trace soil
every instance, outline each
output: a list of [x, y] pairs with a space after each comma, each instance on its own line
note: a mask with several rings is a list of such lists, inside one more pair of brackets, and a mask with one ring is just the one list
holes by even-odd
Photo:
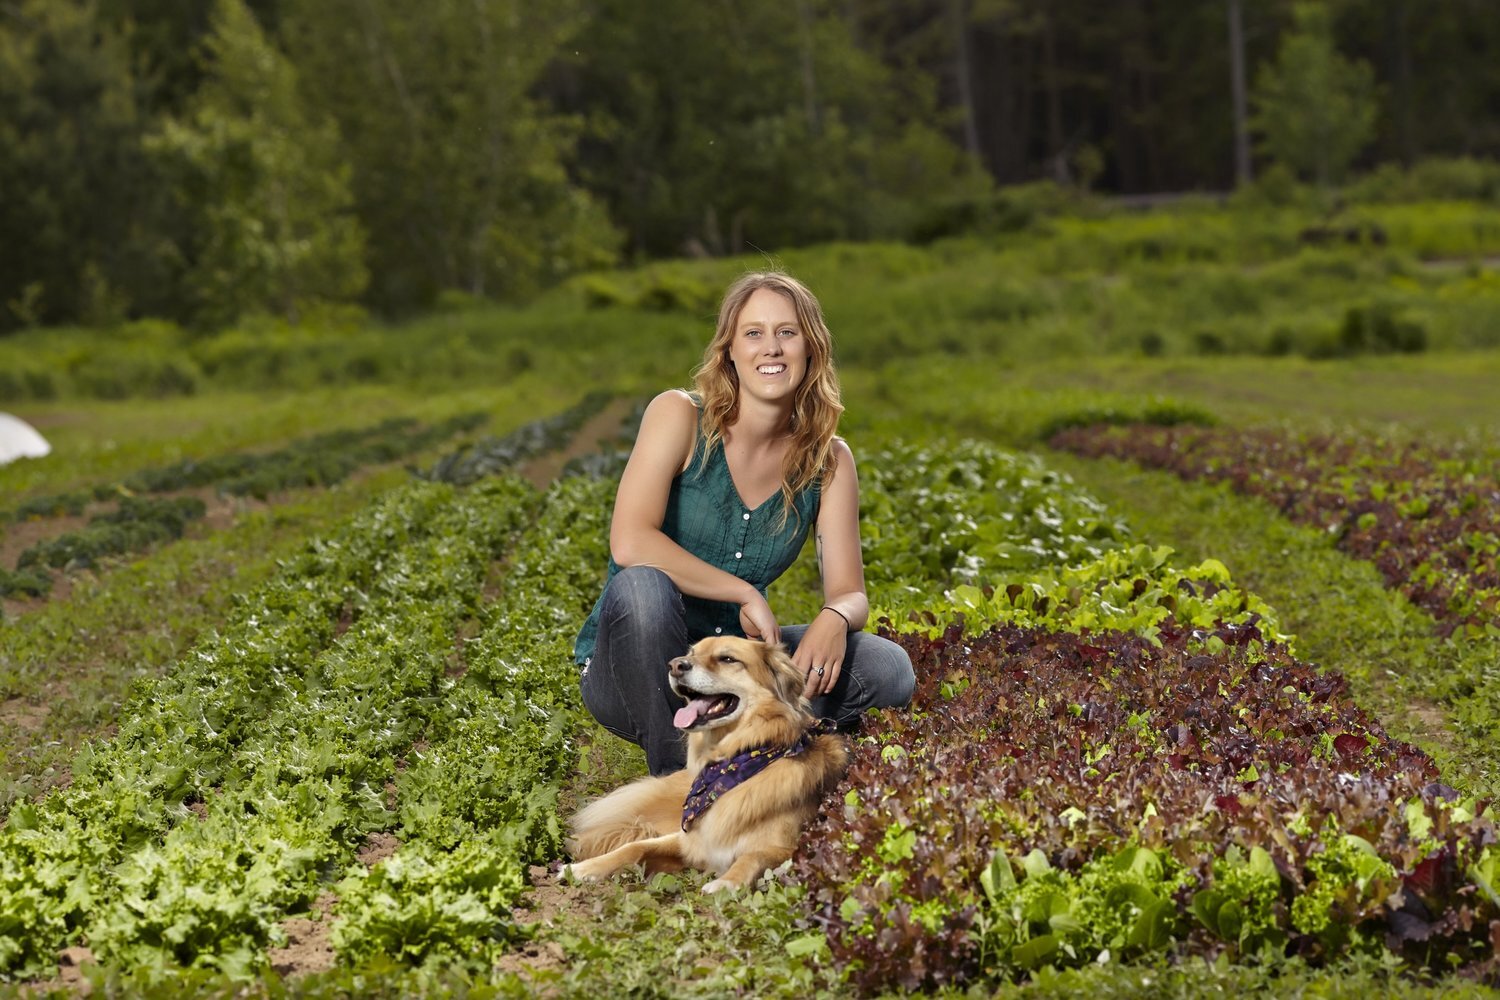
[[369, 869], [381, 861], [395, 854], [400, 846], [400, 841], [396, 836], [385, 832], [376, 832], [369, 835], [364, 846], [356, 854], [357, 860]]
[[[513, 911], [517, 924], [536, 924], [547, 929], [562, 924], [582, 924], [594, 918], [598, 907], [599, 891], [597, 886], [563, 884], [554, 871], [545, 866], [531, 866], [528, 873], [532, 886], [524, 905]], [[566, 954], [561, 946], [555, 942], [532, 940], [501, 957], [496, 971], [513, 973], [557, 969], [566, 962]]]
[[288, 940], [284, 947], [269, 949], [269, 960], [274, 970], [283, 977], [299, 976], [328, 970], [334, 967], [336, 960], [330, 937], [332, 911], [336, 898], [332, 893], [324, 893], [315, 901], [306, 916], [292, 917], [282, 922], [281, 926]]
[[622, 423], [635, 405], [635, 399], [621, 397], [615, 399], [579, 429], [565, 448], [541, 456], [521, 466], [520, 474], [539, 489], [546, 489], [558, 476], [567, 463], [573, 459], [599, 451], [603, 446], [619, 437]]
[[12, 697], [0, 703], [0, 727], [12, 727], [29, 734], [39, 731], [47, 718], [50, 711], [46, 705], [35, 704], [22, 697]]

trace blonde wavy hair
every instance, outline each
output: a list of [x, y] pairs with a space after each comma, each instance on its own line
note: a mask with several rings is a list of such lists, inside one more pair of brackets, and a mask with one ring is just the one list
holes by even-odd
[[726, 429], [734, 424], [739, 414], [739, 381], [729, 354], [739, 314], [752, 293], [764, 288], [783, 295], [792, 302], [809, 351], [806, 375], [795, 391], [790, 426], [791, 441], [782, 464], [782, 512], [778, 528], [784, 527], [794, 511], [794, 496], [817, 481], [821, 486], [831, 479], [834, 469], [832, 446], [843, 406], [832, 351], [832, 338], [815, 295], [803, 283], [788, 275], [776, 272], [754, 272], [743, 275], [726, 290], [720, 307], [715, 335], [705, 350], [702, 361], [693, 374], [694, 388], [703, 408], [700, 424], [705, 443], [700, 473], [713, 446], [722, 442]]

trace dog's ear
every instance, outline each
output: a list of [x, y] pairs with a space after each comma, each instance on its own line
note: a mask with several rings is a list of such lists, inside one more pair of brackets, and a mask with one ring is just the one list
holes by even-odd
[[801, 707], [805, 682], [805, 678], [781, 644], [764, 643], [766, 651], [766, 662], [773, 676], [778, 697], [784, 702], [790, 705]]

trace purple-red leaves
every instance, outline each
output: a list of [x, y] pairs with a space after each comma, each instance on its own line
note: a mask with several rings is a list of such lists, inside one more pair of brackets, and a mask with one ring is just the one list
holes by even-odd
[[[1181, 866], [1186, 882], [1150, 927], [1173, 930], [1176, 951], [1215, 954], [1226, 944], [1189, 911], [1196, 893], [1215, 889], [1200, 905], [1220, 929], [1236, 927], [1238, 898], [1216, 887], [1215, 864], [1228, 853], [1261, 854], [1274, 898], [1262, 900], [1253, 940], [1317, 958], [1351, 940], [1379, 941], [1419, 962], [1487, 960], [1494, 905], [1477, 895], [1464, 874], [1496, 836], [1480, 805], [1456, 814], [1430, 760], [1416, 748], [1394, 741], [1350, 700], [1342, 677], [1319, 673], [1272, 643], [1256, 653], [1236, 642], [1209, 656], [1186, 629], [1164, 629], [1159, 648], [1136, 636], [1111, 632], [1081, 636], [1004, 627], [977, 637], [949, 629], [938, 639], [896, 636], [913, 657], [919, 682], [911, 710], [873, 715], [853, 747], [843, 809], [830, 810], [810, 831], [796, 864], [839, 962], [855, 963], [854, 979], [869, 989], [953, 983], [1009, 967], [979, 948], [992, 918], [981, 878], [997, 858], [1044, 857], [1057, 878], [1074, 877], [1095, 861], [1139, 845]], [[1049, 951], [1045, 962], [1089, 962], [1074, 927], [1068, 950]], [[1362, 844], [1342, 869], [1323, 852]], [[1292, 906], [1309, 893], [1326, 902], [1327, 912]], [[1294, 908], [1316, 931], [1299, 931], [1291, 920]], [[1015, 945], [1015, 961], [1041, 949]], [[1357, 875], [1363, 864], [1389, 874]]]
[[1094, 457], [1111, 456], [1174, 471], [1183, 478], [1229, 482], [1236, 491], [1263, 497], [1291, 520], [1329, 530], [1347, 554], [1373, 562], [1387, 582], [1433, 616], [1443, 636], [1464, 627], [1480, 630], [1500, 623], [1500, 479], [1480, 461], [1464, 459], [1430, 446], [1375, 443], [1324, 435], [1291, 436], [1277, 431], [1226, 427], [1098, 426], [1065, 430], [1052, 437], [1051, 446]]

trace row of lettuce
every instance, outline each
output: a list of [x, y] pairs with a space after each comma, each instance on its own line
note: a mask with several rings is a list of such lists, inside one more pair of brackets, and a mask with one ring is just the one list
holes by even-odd
[[[515, 935], [510, 914], [524, 886], [525, 865], [556, 857], [561, 845], [555, 794], [574, 769], [574, 683], [556, 664], [566, 661], [574, 625], [592, 599], [602, 563], [609, 490], [596, 480], [568, 479], [543, 496], [517, 479], [488, 477], [466, 489], [421, 479], [385, 495], [330, 535], [313, 540], [268, 583], [243, 596], [235, 612], [159, 681], [138, 691], [114, 735], [75, 758], [71, 785], [35, 802], [13, 806], [0, 833], [0, 967], [7, 977], [43, 977], [56, 968], [59, 948], [84, 942], [100, 963], [147, 983], [189, 967], [245, 978], [264, 971], [288, 915], [303, 912], [331, 888], [338, 898], [333, 944], [349, 962], [381, 953], [419, 964], [430, 955], [482, 966]], [[371, 869], [354, 860], [375, 834], [395, 834], [401, 846]], [[524, 437], [538, 449], [546, 420]], [[499, 447], [495, 438], [464, 449]]]
[[[131, 705], [118, 734], [75, 760], [73, 784], [36, 804], [13, 807], [0, 838], [0, 961], [11, 976], [37, 976], [55, 967], [59, 947], [83, 940], [102, 963], [152, 973], [200, 966], [246, 977], [263, 968], [286, 915], [306, 910], [332, 884], [340, 893], [334, 945], [348, 959], [383, 953], [419, 963], [432, 954], [484, 962], [512, 936], [511, 911], [523, 888], [525, 865], [556, 856], [561, 842], [554, 797], [573, 767], [573, 680], [557, 670], [602, 561], [604, 493], [596, 482], [572, 478], [543, 497], [508, 477], [456, 492], [451, 486], [415, 483], [384, 498], [340, 531], [309, 546], [276, 580], [246, 597], [235, 617]], [[369, 871], [353, 860], [371, 833], [396, 832], [402, 847]], [[487, 574], [500, 558], [509, 558], [513, 574], [498, 602], [483, 603]]]
[[[1341, 682], [1295, 661], [1273, 613], [1213, 561], [1177, 568], [1169, 550], [1141, 545], [1095, 501], [1034, 459], [965, 441], [942, 447], [896, 445], [861, 464], [871, 601], [912, 652], [920, 684], [914, 708], [870, 720], [837, 805], [811, 833], [796, 864], [837, 956], [862, 988], [954, 983], [1172, 948], [1179, 954], [1332, 954], [1351, 945], [1478, 969], [1494, 961], [1500, 917], [1493, 826], [1481, 807], [1435, 784], [1430, 760], [1395, 742], [1348, 702]], [[45, 975], [63, 945], [85, 941], [102, 962], [152, 975], [195, 966], [254, 976], [281, 938], [281, 921], [335, 892], [333, 944], [344, 963], [388, 955], [406, 966], [468, 968], [483, 975], [522, 932], [510, 914], [526, 887], [525, 867], [560, 855], [558, 793], [576, 770], [580, 717], [569, 642], [601, 579], [611, 482], [576, 475], [539, 497], [514, 479], [481, 478], [465, 489], [419, 481], [380, 500], [337, 533], [313, 543], [171, 673], [132, 702], [118, 735], [79, 758], [73, 786], [13, 811], [0, 835], [0, 965], [10, 977]], [[395, 834], [399, 850], [369, 868], [355, 858], [373, 833]]]
[[[459, 437], [466, 438], [487, 420], [485, 413], [470, 412], [425, 426], [408, 417], [393, 417], [368, 426], [341, 429], [309, 436], [274, 449], [230, 452], [140, 469], [116, 481], [99, 482], [90, 487], [30, 497], [0, 513], [0, 524], [42, 521], [72, 515], [89, 517], [84, 526], [47, 535], [18, 553], [14, 568], [0, 567], [0, 597], [44, 597], [53, 589], [54, 571], [96, 568], [103, 559], [133, 553], [182, 537], [190, 523], [204, 516], [207, 508], [201, 495], [183, 492], [209, 490], [220, 496], [265, 499], [288, 490], [335, 485], [362, 468], [407, 459]], [[560, 414], [528, 423], [508, 433], [466, 440], [417, 474], [436, 481], [464, 484], [511, 469], [522, 461], [558, 447], [576, 428], [610, 401], [609, 393], [592, 393]]]
[[1493, 452], [1462, 452], [1417, 440], [1375, 440], [1347, 434], [1298, 434], [1262, 428], [1098, 424], [1059, 431], [1050, 444], [1091, 457], [1110, 456], [1173, 471], [1185, 479], [1227, 483], [1236, 491], [1264, 498], [1289, 519], [1328, 530], [1346, 554], [1373, 562], [1387, 582], [1434, 617], [1442, 634], [1494, 639], [1500, 636], [1500, 483]]

